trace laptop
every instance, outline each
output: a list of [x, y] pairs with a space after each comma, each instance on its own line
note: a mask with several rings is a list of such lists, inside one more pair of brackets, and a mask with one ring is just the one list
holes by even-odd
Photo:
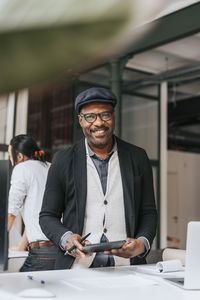
[[165, 280], [185, 289], [200, 289], [200, 222], [194, 222], [194, 221], [188, 223], [187, 232], [186, 253], [185, 270], [185, 274], [184, 278], [165, 278]]

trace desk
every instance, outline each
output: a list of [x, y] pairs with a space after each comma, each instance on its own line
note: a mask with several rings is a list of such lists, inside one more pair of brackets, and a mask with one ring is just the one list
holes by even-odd
[[[57, 298], [48, 298], [50, 299], [67, 300], [65, 299], [76, 300], [95, 300], [109, 300], [135, 299], [142, 300], [180, 300], [200, 300], [200, 291], [186, 291], [170, 284], [160, 277], [151, 275], [142, 274], [135, 271], [137, 267], [131, 266], [126, 267], [107, 268], [91, 269], [81, 269], [65, 270], [47, 271], [23, 273], [12, 273], [0, 274], [0, 299], [8, 300], [31, 299], [29, 298], [21, 298], [16, 295], [25, 288], [34, 288], [41, 287], [55, 294]], [[148, 284], [143, 284], [136, 287], [135, 288], [134, 283], [139, 278], [142, 280], [148, 280]], [[29, 280], [26, 275], [32, 275], [36, 280]], [[41, 285], [40, 280], [45, 280], [45, 284]], [[114, 282], [118, 283], [112, 288]], [[37, 299], [45, 299], [43, 298], [34, 298]]]
[[14, 251], [9, 249], [8, 256], [8, 271], [5, 272], [18, 272], [21, 267], [23, 264], [25, 260], [28, 255], [28, 251]]

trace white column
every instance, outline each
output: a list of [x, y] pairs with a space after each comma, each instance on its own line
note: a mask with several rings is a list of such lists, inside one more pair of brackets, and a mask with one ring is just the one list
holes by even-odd
[[18, 94], [17, 101], [16, 120], [15, 135], [24, 134], [28, 133], [27, 132], [27, 127], [28, 109], [28, 89], [23, 89], [25, 90], [21, 90]]
[[167, 82], [162, 82], [160, 88], [161, 88], [160, 99], [160, 121], [161, 125], [160, 132], [160, 247], [164, 249], [167, 245], [167, 150], [168, 128], [168, 121], [167, 117], [168, 109], [167, 104], [168, 106], [168, 87]]
[[7, 119], [6, 130], [6, 134], [5, 143], [8, 145], [10, 141], [13, 136], [14, 118], [15, 100], [15, 93], [10, 93], [8, 97], [7, 108]]

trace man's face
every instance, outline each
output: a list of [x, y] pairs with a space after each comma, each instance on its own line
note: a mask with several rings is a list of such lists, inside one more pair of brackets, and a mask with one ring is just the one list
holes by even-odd
[[[112, 137], [115, 125], [115, 113], [113, 112], [110, 120], [106, 121], [101, 120], [100, 116], [97, 116], [96, 120], [92, 123], [87, 122], [84, 117], [84, 116], [79, 115], [79, 122], [85, 136], [86, 137], [89, 144], [99, 148], [103, 148], [112, 142]], [[93, 113], [98, 114], [103, 112], [112, 111], [113, 109], [112, 105], [97, 102], [93, 102], [95, 103], [88, 104], [84, 106], [83, 107], [80, 113], [80, 114], [84, 114]]]

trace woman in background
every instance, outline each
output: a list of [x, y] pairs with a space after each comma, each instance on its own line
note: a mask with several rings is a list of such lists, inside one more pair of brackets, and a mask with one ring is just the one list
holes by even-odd
[[11, 163], [14, 168], [11, 177], [11, 185], [9, 193], [8, 224], [8, 232], [9, 232], [18, 213], [21, 212], [25, 226], [25, 230], [21, 243], [20, 250], [26, 250], [28, 247], [29, 254], [20, 270], [22, 272], [32, 271], [49, 270], [54, 269], [55, 259], [57, 251], [52, 242], [48, 240], [41, 230], [39, 223], [39, 215], [41, 208], [46, 181], [47, 176], [50, 165], [45, 158], [45, 152], [38, 147], [36, 142], [31, 136], [22, 134], [14, 137], [10, 142], [8, 150]]

